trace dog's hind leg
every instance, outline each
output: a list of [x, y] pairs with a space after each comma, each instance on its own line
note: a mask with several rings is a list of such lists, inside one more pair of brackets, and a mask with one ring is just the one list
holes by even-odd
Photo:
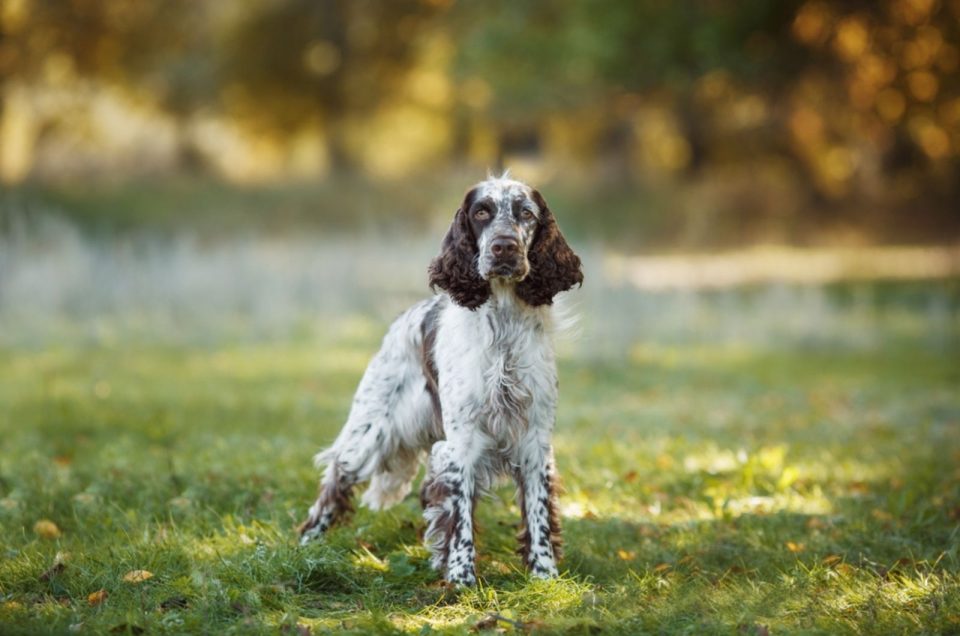
[[347, 422], [333, 444], [314, 458], [317, 466], [326, 466], [319, 494], [300, 530], [301, 543], [306, 543], [324, 533], [351, 509], [352, 490], [355, 485], [374, 479], [363, 501], [370, 508], [379, 509], [393, 504], [409, 492], [409, 483], [415, 475], [419, 453], [430, 441], [432, 408], [421, 363], [420, 347], [422, 337], [420, 325], [430, 303], [424, 301], [400, 316], [391, 326], [380, 349], [368, 366], [356, 392]]

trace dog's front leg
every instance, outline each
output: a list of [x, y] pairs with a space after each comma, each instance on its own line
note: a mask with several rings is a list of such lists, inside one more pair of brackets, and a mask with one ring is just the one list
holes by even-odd
[[431, 452], [428, 471], [421, 494], [425, 518], [428, 524], [425, 539], [432, 552], [431, 562], [434, 568], [443, 573], [445, 580], [456, 585], [471, 586], [476, 584], [473, 512], [476, 494], [475, 454], [465, 440], [435, 442]]
[[546, 578], [558, 576], [557, 562], [561, 557], [561, 529], [557, 501], [558, 479], [555, 471], [552, 448], [536, 438], [526, 440], [522, 447], [519, 465], [515, 473], [518, 489], [518, 502], [523, 518], [523, 525], [519, 538], [521, 545], [519, 551], [531, 575], [538, 578]]

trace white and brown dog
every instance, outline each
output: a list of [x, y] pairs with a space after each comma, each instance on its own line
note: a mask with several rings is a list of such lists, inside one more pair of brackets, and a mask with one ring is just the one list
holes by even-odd
[[408, 494], [423, 457], [429, 456], [421, 494], [433, 564], [451, 584], [476, 584], [473, 512], [477, 496], [488, 488], [504, 473], [515, 477], [523, 520], [521, 553], [533, 577], [555, 577], [560, 553], [560, 527], [556, 499], [556, 477], [551, 440], [559, 391], [553, 342], [553, 297], [583, 281], [580, 260], [566, 243], [543, 197], [528, 185], [506, 178], [489, 178], [468, 191], [429, 270], [430, 285], [445, 291], [415, 305], [395, 320], [361, 380], [345, 425], [332, 446], [316, 455], [316, 465], [326, 467], [317, 498], [300, 530], [302, 544], [320, 536], [351, 508], [352, 487], [370, 480], [361, 502], [375, 511], [396, 504]]

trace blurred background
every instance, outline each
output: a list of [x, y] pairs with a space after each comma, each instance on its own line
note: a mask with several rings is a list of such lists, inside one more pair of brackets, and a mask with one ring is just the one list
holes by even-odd
[[454, 2], [447, 0], [255, 0], [238, 4], [201, 0], [0, 0], [0, 344], [15, 345], [78, 337], [100, 342], [124, 335], [200, 342], [309, 333], [339, 320], [383, 322], [427, 291], [424, 271], [466, 186], [501, 168], [541, 188], [587, 265], [587, 285], [571, 297], [582, 323], [573, 350], [615, 356], [639, 342], [708, 341], [867, 347], [897, 341], [955, 347], [960, 299], [960, 0], [600, 2]]

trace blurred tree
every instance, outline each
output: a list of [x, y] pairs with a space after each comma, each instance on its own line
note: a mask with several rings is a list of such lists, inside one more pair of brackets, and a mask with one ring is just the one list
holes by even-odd
[[3, 105], [13, 85], [62, 87], [78, 80], [94, 80], [128, 90], [135, 94], [142, 91], [160, 92], [162, 104], [178, 115], [184, 114], [188, 102], [193, 105], [209, 99], [210, 93], [202, 89], [204, 82], [192, 81], [198, 74], [195, 70], [185, 73], [170, 72], [178, 64], [185, 68], [203, 69], [206, 57], [195, 45], [199, 40], [196, 29], [190, 27], [191, 21], [206, 3], [188, 0], [166, 0], [162, 2], [131, 2], [127, 0], [3, 0], [0, 15], [0, 117], [4, 115]]
[[[487, 114], [506, 127], [535, 122], [543, 113], [598, 108], [616, 117], [616, 104], [624, 95], [667, 95], [678, 102], [687, 136], [699, 137], [698, 113], [691, 99], [698, 79], [720, 68], [739, 78], [776, 88], [788, 83], [798, 70], [804, 50], [789, 43], [777, 46], [778, 38], [787, 31], [797, 3], [756, 0], [734, 3], [704, 1], [673, 3], [661, 1], [629, 2], [611, 0], [589, 3], [536, 1], [515, 4], [504, 0], [492, 3], [460, 5], [456, 16], [461, 35], [456, 72], [461, 81], [482, 80], [490, 84], [493, 96]], [[690, 139], [694, 148], [702, 147], [697, 139]]]
[[224, 59], [225, 108], [234, 116], [274, 135], [291, 135], [309, 123], [323, 127], [330, 147], [333, 165], [338, 168], [354, 167], [351, 152], [342, 127], [345, 118], [361, 119], [368, 115], [392, 92], [411, 62], [412, 45], [442, 3], [413, 0], [261, 0], [237, 24], [228, 37], [223, 51]]

